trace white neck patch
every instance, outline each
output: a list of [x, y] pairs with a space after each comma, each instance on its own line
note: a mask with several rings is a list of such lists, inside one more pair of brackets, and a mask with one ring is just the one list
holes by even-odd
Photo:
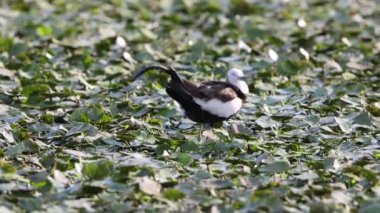
[[249, 94], [249, 88], [246, 82], [241, 80], [236, 82], [231, 82], [231, 84], [232, 84], [240, 89], [243, 94]]

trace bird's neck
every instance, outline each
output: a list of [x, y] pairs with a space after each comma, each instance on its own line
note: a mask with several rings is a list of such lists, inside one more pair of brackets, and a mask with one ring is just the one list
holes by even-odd
[[239, 80], [241, 81], [238, 81], [228, 82], [232, 84], [235, 86], [240, 89], [240, 90], [243, 94], [247, 94], [249, 93], [249, 89], [247, 83], [245, 81]]

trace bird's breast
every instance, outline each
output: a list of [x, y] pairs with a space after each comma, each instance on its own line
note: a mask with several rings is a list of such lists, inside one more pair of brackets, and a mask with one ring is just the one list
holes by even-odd
[[240, 98], [235, 98], [229, 101], [224, 102], [220, 100], [216, 99], [205, 100], [197, 98], [193, 98], [194, 101], [204, 110], [214, 115], [221, 117], [227, 118], [237, 113], [242, 106], [243, 102]]

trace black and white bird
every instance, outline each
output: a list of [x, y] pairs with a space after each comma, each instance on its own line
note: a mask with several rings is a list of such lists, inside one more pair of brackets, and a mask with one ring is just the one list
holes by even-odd
[[227, 81], [207, 81], [196, 84], [180, 77], [174, 68], [160, 65], [142, 67], [136, 74], [133, 80], [135, 80], [146, 72], [152, 70], [157, 70], [162, 71], [170, 75], [171, 79], [166, 88], [166, 91], [169, 96], [179, 103], [184, 110], [186, 115], [191, 120], [203, 124], [208, 124], [212, 125], [217, 122], [228, 120], [239, 111], [246, 100], [249, 89], [242, 70], [235, 68], [229, 70], [227, 74]]

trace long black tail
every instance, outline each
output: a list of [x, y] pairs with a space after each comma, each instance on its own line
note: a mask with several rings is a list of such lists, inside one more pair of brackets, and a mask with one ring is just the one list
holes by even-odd
[[177, 74], [175, 69], [171, 67], [167, 67], [160, 65], [152, 65], [154, 66], [150, 66], [144, 67], [137, 71], [136, 75], [134, 76], [133, 80], [135, 80], [146, 72], [152, 70], [158, 70], [163, 71], [170, 75], [172, 79], [172, 81], [177, 82], [183, 83], [183, 82], [179, 75]]

